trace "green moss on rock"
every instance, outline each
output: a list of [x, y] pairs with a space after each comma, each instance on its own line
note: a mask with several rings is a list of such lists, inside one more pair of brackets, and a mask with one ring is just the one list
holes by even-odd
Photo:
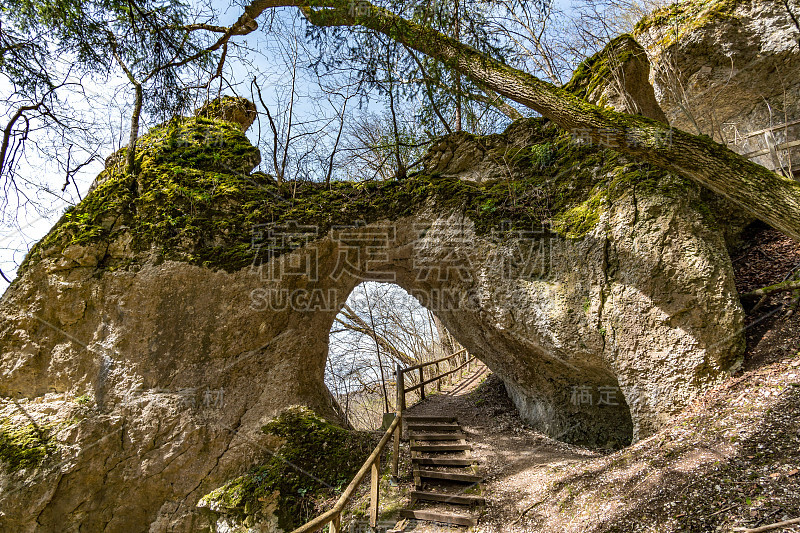
[[743, 0], [685, 0], [656, 10], [648, 16], [639, 21], [634, 28], [634, 35], [638, 35], [649, 31], [655, 28], [661, 28], [670, 30], [669, 34], [659, 44], [664, 47], [672, 45], [684, 34], [693, 30], [721, 20], [729, 20], [734, 18], [734, 12], [737, 6], [741, 4]]
[[0, 459], [8, 468], [12, 472], [41, 465], [48, 456], [56, 449], [56, 445], [51, 436], [52, 425], [16, 424], [9, 419], [3, 417], [0, 421]]
[[635, 56], [630, 43], [634, 38], [626, 33], [615, 38], [606, 45], [603, 50], [584, 60], [576, 69], [571, 79], [563, 88], [581, 98], [588, 100], [600, 86], [608, 83], [615, 69]]
[[229, 515], [237, 516], [245, 525], [251, 525], [263, 517], [264, 507], [269, 506], [277, 516], [279, 527], [289, 532], [316, 514], [315, 501], [336, 495], [344, 489], [374, 448], [376, 440], [370, 433], [345, 430], [320, 418], [307, 408], [294, 407], [286, 410], [262, 428], [265, 432], [283, 439], [283, 443], [267, 463], [252, 469], [244, 475], [234, 479], [203, 497], [198, 505]]
[[[249, 173], [260, 157], [236, 124], [203, 118], [180, 118], [155, 128], [140, 140], [137, 152], [139, 175], [135, 178], [112, 166], [99, 175], [98, 185], [80, 204], [68, 210], [47, 236], [32, 249], [19, 271], [23, 272], [44, 257], [58, 257], [65, 248], [73, 244], [97, 246], [100, 272], [157, 258], [181, 261], [210, 268], [234, 271], [249, 266], [255, 258], [251, 240], [261, 225], [293, 222], [314, 227], [321, 238], [334, 226], [398, 219], [415, 214], [427, 207], [444, 215], [459, 211], [474, 221], [478, 235], [490, 234], [498, 228], [529, 228], [553, 222], [560, 234], [578, 239], [588, 232], [612, 197], [603, 192], [612, 184], [661, 179], [666, 173], [640, 165], [624, 181], [609, 171], [627, 167], [628, 162], [615, 151], [576, 142], [570, 135], [542, 118], [515, 122], [505, 133], [486, 137], [495, 145], [505, 140], [505, 151], [497, 157], [510, 178], [480, 184], [421, 172], [403, 180], [372, 182], [335, 182], [329, 186], [311, 182], [293, 182], [281, 186], [263, 172]], [[104, 253], [116, 239], [130, 240], [130, 256], [123, 260]], [[533, 144], [517, 144], [520, 137]]]
[[573, 239], [582, 237], [596, 225], [605, 207], [606, 196], [602, 189], [597, 191], [594, 195], [585, 201], [578, 205], [569, 209], [563, 213], [555, 220], [554, 229], [565, 237]]

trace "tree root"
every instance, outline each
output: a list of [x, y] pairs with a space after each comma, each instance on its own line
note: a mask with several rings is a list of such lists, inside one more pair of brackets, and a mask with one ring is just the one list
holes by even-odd
[[524, 515], [535, 507], [539, 505], [545, 501], [546, 500], [539, 500], [530, 505], [521, 512], [520, 515], [509, 525], [514, 525], [518, 523], [524, 516]]

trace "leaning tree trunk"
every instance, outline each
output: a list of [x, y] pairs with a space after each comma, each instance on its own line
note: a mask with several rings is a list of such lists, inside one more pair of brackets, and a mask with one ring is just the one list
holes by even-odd
[[143, 102], [143, 89], [141, 83], [135, 83], [134, 87], [135, 91], [134, 106], [132, 114], [128, 146], [126, 160], [126, 171], [135, 177], [137, 173], [136, 164], [136, 152], [140, 123], [141, 113]]
[[436, 59], [498, 93], [538, 112], [563, 128], [586, 138], [693, 180], [733, 201], [751, 214], [800, 241], [800, 183], [767, 170], [708, 138], [693, 135], [648, 118], [611, 111], [593, 105], [553, 85], [505, 64], [436, 31], [411, 22], [388, 11], [361, 1], [355, 10], [350, 0], [255, 0], [245, 8], [244, 18], [255, 18], [268, 8], [287, 6], [299, 7], [311, 23], [320, 26], [361, 26], [381, 33], [409, 47]]
[[346, 322], [341, 320], [337, 317], [335, 321], [348, 330], [362, 334], [367, 336], [373, 338], [378, 345], [378, 350], [382, 349], [397, 361], [409, 366], [414, 365], [421, 362], [400, 350], [394, 346], [385, 337], [381, 335], [359, 316], [349, 305], [345, 304], [341, 312], [348, 321]]

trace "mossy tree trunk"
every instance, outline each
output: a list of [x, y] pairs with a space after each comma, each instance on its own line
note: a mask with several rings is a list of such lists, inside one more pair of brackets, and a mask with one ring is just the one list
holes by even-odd
[[[459, 70], [456, 75], [456, 92], [455, 96], [456, 100], [455, 114], [454, 127], [455, 131], [462, 131], [462, 93], [461, 74]], [[460, 24], [459, 1], [455, 0], [454, 15], [454, 32], [453, 36], [455, 41], [460, 41]]]
[[418, 25], [376, 6], [364, 10], [365, 2], [360, 2], [357, 10], [349, 0], [256, 0], [246, 7], [244, 17], [256, 17], [269, 8], [291, 6], [299, 7], [311, 23], [320, 26], [360, 26], [382, 33], [413, 49], [437, 59], [483, 86], [534, 110], [575, 134], [691, 179], [735, 202], [745, 210], [795, 239], [800, 241], [800, 183], [778, 175], [742, 157], [710, 139], [689, 134], [652, 119], [611, 111], [592, 105], [553, 85], [487, 56], [468, 46], [429, 28]]
[[800, 281], [796, 280], [788, 280], [746, 293], [740, 295], [742, 302], [751, 302], [759, 299], [750, 311], [751, 313], [756, 311], [762, 307], [772, 295], [782, 292], [794, 292], [796, 297], [792, 307], [797, 307], [797, 302], [800, 301]]

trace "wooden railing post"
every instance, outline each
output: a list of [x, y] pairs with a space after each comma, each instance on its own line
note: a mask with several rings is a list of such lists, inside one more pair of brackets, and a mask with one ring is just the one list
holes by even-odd
[[[420, 388], [421, 399], [425, 398], [425, 382], [423, 369], [427, 366], [436, 365], [436, 374], [429, 379], [428, 383], [437, 382], [437, 388], [441, 391], [441, 382], [444, 377], [450, 377], [457, 372], [463, 377], [465, 367], [470, 371], [473, 366], [477, 366], [477, 361], [463, 350], [449, 356], [403, 369], [400, 364], [396, 364], [396, 416], [376, 447], [340, 496], [333, 508], [296, 529], [291, 533], [310, 533], [320, 531], [325, 525], [330, 524], [329, 533], [341, 533], [341, 512], [369, 470], [371, 475], [370, 492], [370, 527], [377, 528], [380, 500], [380, 456], [389, 440], [393, 438], [393, 449], [391, 471], [392, 476], [397, 480], [399, 473], [399, 460], [403, 413], [407, 407], [405, 397], [407, 393]], [[404, 374], [419, 369], [420, 382], [406, 389]], [[448, 362], [448, 369], [445, 374], [441, 374], [440, 362]], [[459, 365], [453, 369], [453, 364]]]
[[[402, 429], [402, 420], [396, 428], [394, 433], [393, 440], [392, 469], [392, 475], [396, 482], [399, 478], [399, 462], [400, 444], [400, 440]], [[398, 418], [403, 416], [398, 410], [396, 415]]]
[[402, 430], [402, 418], [405, 407], [405, 399], [404, 372], [399, 362], [396, 366], [396, 417], [400, 420], [395, 430], [393, 438], [393, 456], [392, 475], [396, 481], [399, 477], [399, 459], [400, 441]]
[[317, 533], [326, 525], [331, 524], [330, 532], [341, 533], [340, 521], [342, 512], [346, 505], [369, 471], [371, 475], [370, 500], [371, 505], [370, 518], [372, 527], [377, 526], [379, 500], [380, 464], [380, 455], [395, 432], [399, 430], [401, 419], [398, 415], [393, 421], [375, 448], [340, 496], [333, 508], [320, 515], [296, 529], [291, 533]]
[[370, 501], [370, 526], [373, 528], [377, 527], [379, 504], [379, 492], [380, 470], [380, 455], [378, 455], [372, 465], [371, 472]]
[[[438, 379], [436, 382], [436, 387], [438, 392], [441, 392], [441, 379]], [[439, 375], [440, 375], [440, 367], [438, 361], [436, 364], [436, 374]]]
[[[448, 372], [449, 372], [455, 367], [453, 366], [458, 364], [454, 357], [450, 359], [448, 359]], [[448, 377], [449, 382], [447, 383], [452, 386], [454, 379], [453, 374], [449, 374]]]
[[400, 364], [397, 364], [396, 369], [396, 409], [399, 414], [406, 410], [405, 393], [404, 376], [404, 372]]

